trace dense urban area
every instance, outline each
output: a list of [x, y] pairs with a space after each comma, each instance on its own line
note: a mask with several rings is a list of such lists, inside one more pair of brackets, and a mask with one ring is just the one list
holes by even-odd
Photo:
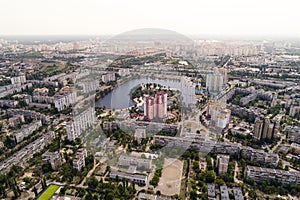
[[126, 37], [107, 40], [100, 37], [44, 40], [2, 38], [0, 44], [0, 199], [49, 199], [58, 200], [137, 199], [142, 200], [209, 199], [234, 200], [253, 199], [300, 199], [300, 43], [286, 40], [261, 40], [245, 41], [188, 39], [180, 37], [174, 40], [170, 35], [169, 40], [132, 40]]

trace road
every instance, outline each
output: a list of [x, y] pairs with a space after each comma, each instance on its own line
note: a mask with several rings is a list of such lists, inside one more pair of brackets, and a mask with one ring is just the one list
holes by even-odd
[[234, 174], [234, 182], [237, 183], [242, 183], [242, 181], [238, 180], [237, 175], [238, 170], [239, 172], [237, 161], [235, 161], [235, 165]]

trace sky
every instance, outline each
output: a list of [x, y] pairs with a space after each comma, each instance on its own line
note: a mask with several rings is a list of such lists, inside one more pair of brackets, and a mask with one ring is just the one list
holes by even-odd
[[258, 35], [287, 36], [300, 37], [300, 0], [180, 0], [182, 1], [174, 0], [0, 0], [0, 35], [97, 35], [118, 34], [135, 29], [144, 28], [162, 28], [178, 32], [183, 34], [200, 35]]

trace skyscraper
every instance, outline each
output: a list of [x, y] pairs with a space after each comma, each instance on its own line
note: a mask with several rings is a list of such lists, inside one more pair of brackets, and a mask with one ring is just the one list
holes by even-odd
[[155, 120], [159, 119], [163, 119], [167, 117], [167, 93], [163, 92], [157, 92], [154, 97], [147, 95], [144, 96], [144, 113], [145, 119], [150, 120], [156, 119]]
[[213, 94], [217, 94], [218, 93], [222, 90], [224, 81], [224, 78], [222, 74], [220, 73], [216, 73], [212, 74], [208, 74], [207, 76], [206, 83], [206, 87], [209, 93]]
[[269, 119], [270, 118], [265, 118], [264, 116], [260, 116], [255, 119], [254, 128], [254, 138], [258, 140], [262, 140], [276, 138], [278, 133], [280, 124], [279, 123], [278, 121]]

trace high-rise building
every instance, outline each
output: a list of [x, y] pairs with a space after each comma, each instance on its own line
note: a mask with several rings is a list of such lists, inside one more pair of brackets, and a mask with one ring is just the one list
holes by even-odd
[[217, 94], [218, 93], [222, 90], [224, 82], [224, 78], [222, 74], [220, 73], [214, 73], [212, 74], [208, 74], [207, 76], [206, 83], [206, 87], [209, 93], [213, 94]]
[[67, 132], [68, 140], [72, 141], [81, 136], [83, 132], [87, 131], [90, 128], [92, 128], [96, 120], [94, 108], [90, 107], [81, 113], [79, 115], [75, 116], [73, 120], [68, 122], [66, 128]]
[[217, 162], [218, 172], [219, 176], [221, 174], [227, 173], [228, 166], [229, 160], [229, 155], [218, 155], [217, 158]]
[[210, 124], [215, 127], [218, 128], [223, 129], [229, 124], [231, 112], [229, 109], [226, 109], [226, 104], [222, 103], [211, 103], [211, 101], [208, 105], [207, 115], [211, 117], [211, 119]]
[[227, 84], [228, 80], [227, 71], [227, 69], [223, 68], [214, 68], [214, 72], [215, 74], [219, 73], [222, 74], [223, 78], [223, 83], [224, 85]]
[[276, 138], [279, 130], [280, 125], [278, 121], [269, 119], [270, 118], [266, 118], [263, 116], [259, 116], [255, 119], [254, 128], [254, 138], [258, 140], [262, 140], [267, 139]]
[[155, 97], [154, 97], [147, 95], [144, 96], [144, 113], [145, 119], [149, 120], [158, 119], [163, 119], [167, 117], [167, 93], [163, 92], [159, 92], [155, 94]]
[[181, 77], [180, 83], [181, 85], [180, 92], [181, 90], [181, 105], [185, 107], [193, 107], [193, 104], [194, 106], [196, 101], [195, 94], [195, 86], [193, 82], [187, 77]]

